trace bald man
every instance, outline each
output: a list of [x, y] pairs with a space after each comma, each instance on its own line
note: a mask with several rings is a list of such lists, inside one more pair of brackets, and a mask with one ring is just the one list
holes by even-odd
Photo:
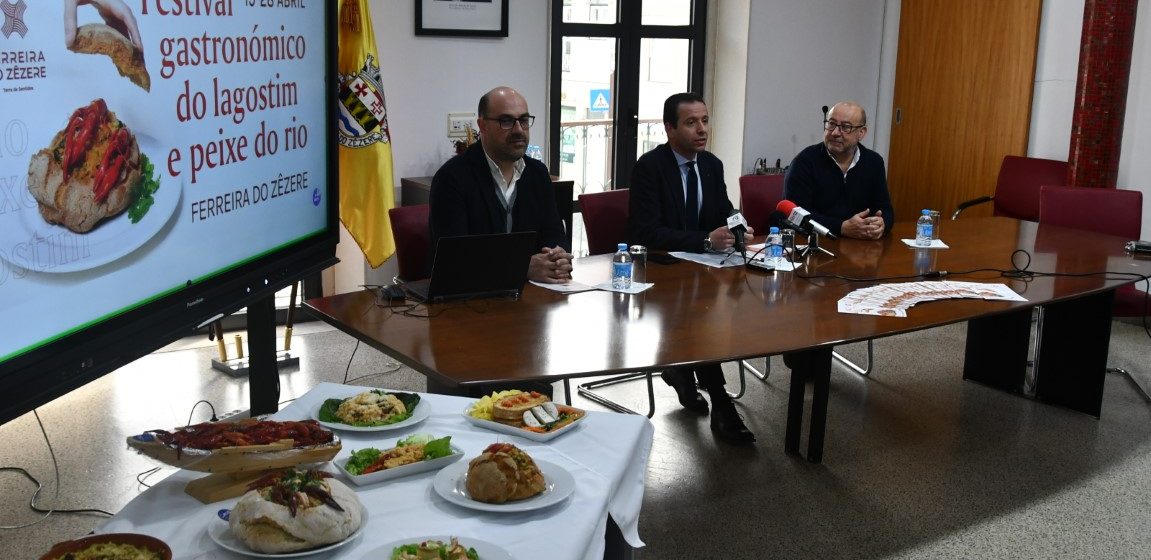
[[823, 128], [823, 142], [810, 146], [799, 153], [792, 162], [786, 174], [784, 193], [785, 198], [811, 212], [813, 218], [837, 235], [861, 239], [878, 239], [889, 232], [894, 222], [894, 214], [887, 186], [884, 161], [880, 155], [860, 144], [867, 134], [867, 120], [865, 110], [858, 104], [850, 100], [835, 104], [828, 113]]
[[535, 117], [530, 114], [526, 99], [514, 89], [504, 86], [493, 89], [479, 99], [476, 122], [480, 141], [444, 164], [433, 177], [430, 194], [430, 222], [431, 244], [433, 248], [440, 237], [497, 233], [535, 231], [540, 251], [533, 256], [528, 271], [528, 279], [546, 283], [563, 283], [570, 280], [572, 255], [560, 244], [566, 241], [565, 231], [557, 210], [555, 191], [547, 167], [541, 162], [525, 155]]

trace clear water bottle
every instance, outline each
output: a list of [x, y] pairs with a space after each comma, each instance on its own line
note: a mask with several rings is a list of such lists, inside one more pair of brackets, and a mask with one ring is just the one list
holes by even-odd
[[632, 283], [633, 263], [632, 258], [628, 251], [628, 245], [620, 242], [617, 246], [617, 252], [613, 255], [612, 264], [612, 285], [613, 289], [630, 289]]
[[767, 264], [777, 268], [782, 265], [784, 251], [782, 235], [778, 227], [773, 226], [769, 228], [767, 240]]
[[916, 233], [915, 244], [918, 246], [930, 246], [932, 242], [934, 224], [931, 215], [930, 209], [923, 209], [921, 215], [917, 221], [916, 228]]

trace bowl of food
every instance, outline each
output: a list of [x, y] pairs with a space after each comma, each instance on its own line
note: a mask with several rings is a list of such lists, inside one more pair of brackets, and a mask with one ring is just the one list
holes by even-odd
[[147, 535], [131, 533], [94, 534], [78, 539], [57, 543], [48, 552], [41, 556], [40, 560], [169, 560], [174, 557], [171, 548], [161, 540]]

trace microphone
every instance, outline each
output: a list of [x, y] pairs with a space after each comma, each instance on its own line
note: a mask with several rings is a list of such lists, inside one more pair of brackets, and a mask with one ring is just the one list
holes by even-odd
[[810, 229], [823, 236], [833, 239], [838, 238], [826, 227], [813, 219], [810, 212], [798, 206], [794, 202], [787, 200], [782, 200], [777, 205], [776, 209], [787, 216], [786, 221], [801, 229]]
[[735, 238], [734, 248], [740, 254], [744, 254], [745, 250], [743, 234], [747, 232], [747, 223], [745, 219], [738, 209], [733, 208], [730, 213], [727, 219], [727, 226]]
[[824, 119], [825, 120], [827, 119], [827, 115], [829, 110], [829, 106], [824, 105], [823, 107], [822, 105], [822, 111]]

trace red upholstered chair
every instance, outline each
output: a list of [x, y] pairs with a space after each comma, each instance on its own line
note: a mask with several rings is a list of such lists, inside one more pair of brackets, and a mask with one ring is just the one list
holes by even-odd
[[396, 253], [399, 278], [404, 281], [412, 281], [427, 278], [430, 273], [430, 258], [431, 254], [429, 220], [430, 205], [421, 205], [403, 206], [389, 209], [391, 227], [396, 246]]
[[980, 197], [960, 203], [952, 215], [952, 219], [957, 219], [962, 211], [969, 207], [988, 202], [993, 202], [993, 215], [1010, 217], [1022, 220], [1039, 221], [1039, 190], [1042, 185], [1059, 185], [1067, 183], [1068, 163], [1063, 161], [1007, 155], [1003, 159], [993, 195]]
[[580, 194], [578, 198], [583, 217], [590, 255], [614, 253], [619, 242], [627, 243], [627, 228], [629, 212], [629, 204], [628, 189], [618, 189], [603, 192]]
[[783, 199], [784, 175], [780, 174], [773, 175], [744, 175], [739, 178], [740, 192], [740, 206], [741, 212], [748, 223], [758, 235], [766, 234], [770, 225], [770, 216], [778, 204]]
[[[1040, 190], [1039, 222], [1117, 236], [1130, 240], [1138, 240], [1141, 236], [1142, 208], [1142, 193], [1138, 191], [1117, 189], [1050, 186], [1042, 186]], [[1127, 284], [1115, 290], [1113, 317], [1141, 317], [1147, 314], [1145, 293], [1137, 289], [1135, 284]], [[1136, 387], [1147, 401], [1151, 403], [1151, 395], [1127, 371], [1120, 368], [1109, 368], [1108, 371], [1125, 375]]]

